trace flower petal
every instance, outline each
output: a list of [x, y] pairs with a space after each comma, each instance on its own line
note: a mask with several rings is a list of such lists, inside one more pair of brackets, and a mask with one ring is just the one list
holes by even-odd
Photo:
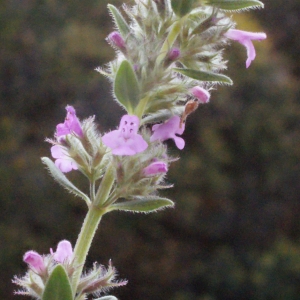
[[42, 256], [36, 252], [31, 250], [32, 251], [28, 251], [24, 254], [23, 261], [25, 262], [33, 269], [37, 272], [42, 272], [46, 269], [45, 266]]
[[58, 243], [57, 249], [53, 256], [54, 259], [58, 262], [62, 263], [66, 261], [71, 260], [73, 256], [73, 251], [72, 246], [70, 242], [66, 240], [63, 240]]

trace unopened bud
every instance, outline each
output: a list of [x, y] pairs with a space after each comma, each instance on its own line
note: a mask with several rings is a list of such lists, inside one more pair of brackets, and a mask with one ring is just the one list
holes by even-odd
[[49, 253], [53, 254], [53, 258], [58, 262], [63, 263], [71, 260], [73, 256], [73, 251], [72, 246], [70, 242], [66, 240], [63, 240], [58, 243], [56, 252], [54, 254], [51, 248]]
[[210, 93], [206, 90], [201, 87], [197, 86], [196, 86], [191, 89], [191, 93], [198, 99], [200, 103], [205, 104], [203, 103], [208, 103], [210, 98]]
[[160, 161], [156, 161], [147, 166], [143, 171], [145, 176], [154, 176], [165, 173], [168, 171], [167, 164], [164, 162]]
[[36, 252], [31, 250], [32, 251], [28, 251], [24, 254], [23, 261], [29, 265], [31, 269], [32, 269], [37, 273], [39, 274], [44, 272], [46, 268], [42, 256]]
[[125, 43], [123, 38], [119, 32], [115, 31], [111, 33], [108, 36], [108, 40], [114, 45], [118, 48], [123, 49], [125, 48]]
[[179, 58], [180, 54], [180, 49], [176, 47], [175, 47], [171, 49], [170, 50], [168, 54], [168, 60], [173, 61], [177, 60]]

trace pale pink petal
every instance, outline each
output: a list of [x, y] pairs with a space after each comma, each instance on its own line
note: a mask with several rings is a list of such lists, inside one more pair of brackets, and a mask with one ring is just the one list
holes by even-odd
[[71, 106], [67, 106], [66, 108], [67, 112], [67, 115], [64, 122], [57, 125], [56, 130], [56, 136], [58, 137], [63, 136], [67, 134], [76, 133], [79, 137], [83, 137], [83, 133], [82, 128], [80, 122], [77, 117], [75, 109]]
[[146, 176], [153, 176], [165, 173], [169, 170], [168, 169], [167, 164], [165, 162], [157, 161], [152, 163], [145, 168], [144, 169], [143, 171]]
[[237, 41], [246, 47], [247, 51], [247, 56], [246, 67], [248, 68], [253, 60], [255, 59], [256, 54], [254, 46], [252, 42], [252, 40], [257, 40], [261, 41], [267, 37], [265, 33], [261, 33], [250, 32], [234, 29], [229, 29], [225, 34], [226, 37], [235, 41]]
[[78, 166], [72, 161], [68, 159], [57, 159], [55, 160], [55, 164], [63, 173], [67, 173], [73, 170], [73, 169], [76, 170], [78, 169]]
[[110, 132], [103, 135], [102, 138], [103, 143], [108, 147], [113, 149], [120, 146], [120, 144], [121, 134], [119, 130], [114, 130]]
[[36, 252], [31, 250], [32, 251], [28, 251], [24, 254], [23, 261], [27, 263], [30, 267], [31, 268], [38, 273], [41, 272], [42, 272], [46, 269], [42, 256]]
[[173, 139], [174, 140], [176, 145], [180, 150], [183, 149], [185, 144], [183, 139], [177, 136], [176, 135], [176, 134], [180, 135], [183, 134], [185, 128], [185, 124], [181, 124], [179, 116], [173, 116], [166, 122], [161, 124], [157, 124], [152, 127], [153, 133], [149, 140], [152, 142], [158, 140], [162, 142], [169, 139]]
[[182, 150], [183, 149], [185, 145], [185, 140], [184, 142], [183, 138], [176, 136], [174, 137], [174, 141], [178, 149]]
[[72, 246], [70, 242], [66, 240], [62, 240], [64, 241], [59, 242], [57, 248], [57, 249], [53, 256], [56, 261], [61, 263], [72, 260], [73, 255], [73, 251]]
[[59, 145], [55, 145], [51, 147], [51, 154], [53, 158], [62, 158], [66, 156], [67, 155], [67, 151], [61, 146]]
[[210, 93], [206, 90], [203, 88], [199, 86], [196, 86], [191, 89], [191, 92], [195, 98], [196, 97], [199, 101], [199, 102], [205, 104], [203, 103], [208, 103], [210, 98]]
[[246, 68], [248, 68], [253, 60], [254, 60], [256, 56], [256, 52], [253, 44], [251, 40], [247, 40], [243, 42], [243, 45], [246, 47], [247, 53]]
[[131, 115], [124, 115], [121, 119], [119, 128], [104, 135], [102, 138], [103, 143], [108, 147], [111, 148], [113, 154], [116, 155], [130, 155], [128, 156], [134, 155], [143, 151], [148, 147], [147, 143], [140, 134], [137, 133], [139, 128], [139, 120], [137, 116]]

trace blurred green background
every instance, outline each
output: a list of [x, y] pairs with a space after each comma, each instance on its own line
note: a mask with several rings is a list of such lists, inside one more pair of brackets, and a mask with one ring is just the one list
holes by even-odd
[[[129, 280], [128, 286], [111, 292], [124, 300], [300, 300], [300, 161], [300, 54], [300, 2], [296, 0], [266, 0], [264, 10], [234, 15], [240, 29], [267, 32], [268, 40], [256, 43], [257, 57], [249, 69], [245, 69], [246, 50], [235, 42], [226, 52], [225, 56], [229, 61], [227, 74], [234, 80], [234, 87], [222, 86], [212, 93], [211, 101], [189, 117], [185, 133], [186, 147], [181, 153], [170, 143], [172, 155], [181, 155], [180, 160], [172, 165], [167, 180], [176, 186], [162, 194], [175, 200], [177, 208], [147, 215], [112, 213], [104, 217], [90, 253], [88, 265], [95, 261], [105, 264], [111, 259], [119, 271], [120, 277]], [[43, 141], [48, 137], [52, 137], [56, 124], [64, 121], [66, 104], [74, 105], [80, 119], [95, 115], [101, 131], [107, 131], [117, 125], [123, 112], [112, 100], [109, 82], [93, 70], [115, 57], [104, 38], [114, 29], [106, 7], [108, 0], [1, 0], [0, 6], [0, 213], [0, 299], [28, 299], [13, 295], [14, 287], [11, 282], [14, 274], [22, 275], [26, 268], [21, 258], [25, 251], [32, 249], [45, 254], [62, 239], [69, 239], [74, 245], [86, 211], [84, 202], [73, 198], [50, 178], [40, 160], [40, 156], [50, 156], [50, 145]], [[75, 171], [68, 175], [85, 189], [86, 182]], [[120, 6], [122, 1], [110, 0], [113, 5]]]

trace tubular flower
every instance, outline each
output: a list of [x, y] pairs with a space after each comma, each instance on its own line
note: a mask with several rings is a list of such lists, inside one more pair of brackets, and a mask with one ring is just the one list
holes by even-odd
[[[66, 106], [67, 114], [64, 123], [61, 123], [56, 126], [56, 131], [55, 136], [59, 144], [65, 141], [65, 136], [68, 134], [76, 134], [79, 138], [83, 138], [83, 132], [80, 121], [77, 118], [75, 109], [71, 106]], [[76, 163], [69, 155], [67, 149], [63, 146], [57, 144], [51, 147], [51, 151], [52, 157], [56, 159], [55, 164], [62, 172], [66, 173], [72, 170], [77, 170], [78, 168]]]
[[77, 117], [75, 109], [71, 106], [68, 105], [67, 107], [66, 105], [67, 115], [64, 122], [65, 123], [61, 123], [56, 126], [56, 138], [64, 136], [68, 134], [74, 133], [80, 137], [83, 137], [83, 133], [82, 128], [80, 122]]
[[234, 29], [229, 29], [225, 34], [226, 37], [230, 39], [238, 42], [246, 47], [247, 53], [246, 68], [248, 68], [253, 60], [255, 59], [256, 55], [256, 53], [252, 40], [257, 40], [261, 41], [267, 37], [265, 33], [258, 33], [250, 32]]
[[42, 273], [44, 272], [46, 268], [42, 256], [36, 252], [32, 250], [28, 251], [24, 254], [23, 261], [29, 265], [31, 269], [33, 269], [37, 274]]
[[161, 124], [157, 124], [153, 125], [152, 130], [154, 132], [150, 139], [151, 143], [157, 140], [162, 141], [168, 140], [169, 139], [173, 139], [177, 147], [181, 150], [183, 149], [185, 145], [185, 141], [180, 137], [179, 137], [175, 134], [182, 135], [183, 133], [185, 128], [185, 124], [181, 122], [180, 117], [178, 116], [173, 116], [166, 122]]
[[102, 136], [102, 140], [104, 144], [108, 147], [112, 149], [112, 153], [115, 155], [126, 155], [130, 156], [141, 152], [145, 150], [148, 146], [147, 142], [144, 140], [142, 136], [137, 133], [139, 128], [139, 120], [137, 116], [133, 115], [124, 115], [121, 119], [120, 124], [118, 129], [110, 132]]
[[52, 249], [50, 249], [50, 252], [53, 256], [54, 260], [60, 263], [71, 260], [73, 256], [73, 251], [72, 246], [70, 242], [66, 240], [63, 240], [58, 243], [56, 252], [54, 254]]
[[55, 161], [55, 165], [63, 172], [66, 173], [71, 171], [72, 170], [76, 170], [79, 168], [78, 167], [75, 161], [70, 157], [66, 148], [60, 145], [55, 145], [51, 147], [51, 151], [52, 157], [56, 159]]
[[143, 172], [147, 177], [154, 176], [165, 173], [168, 171], [168, 168], [166, 163], [161, 161], [157, 161], [150, 164], [145, 168], [144, 168]]
[[113, 31], [113, 32], [109, 34], [108, 39], [110, 42], [118, 48], [122, 48], [121, 49], [125, 48], [125, 44], [124, 40], [119, 32], [115, 31]]
[[195, 86], [190, 90], [194, 97], [196, 97], [200, 103], [204, 104], [209, 102], [210, 97], [210, 93], [206, 90], [199, 86]]

